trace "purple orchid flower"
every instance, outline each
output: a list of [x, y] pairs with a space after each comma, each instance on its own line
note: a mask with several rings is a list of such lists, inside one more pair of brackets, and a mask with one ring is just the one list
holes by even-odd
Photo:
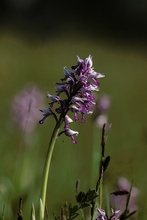
[[[99, 89], [99, 84], [98, 79], [104, 77], [104, 75], [100, 73], [95, 72], [93, 66], [92, 57], [90, 54], [86, 59], [82, 59], [78, 57], [77, 56], [78, 61], [77, 65], [70, 67], [73, 69], [71, 70], [70, 70], [66, 67], [63, 68], [65, 76], [62, 80], [61, 78], [61, 82], [57, 82], [56, 85], [55, 89], [57, 94], [56, 95], [52, 95], [48, 94], [47, 96], [49, 97], [52, 102], [49, 104], [49, 108], [48, 108], [45, 113], [45, 110], [40, 110], [42, 111], [44, 116], [42, 120], [40, 120], [41, 125], [42, 124], [48, 116], [53, 116], [55, 119], [57, 123], [62, 124], [62, 122], [66, 122], [65, 123], [64, 131], [59, 134], [64, 133], [68, 136], [72, 138], [72, 143], [76, 143], [74, 136], [75, 136], [79, 135], [77, 131], [73, 132], [73, 131], [69, 129], [69, 125], [68, 124], [72, 122], [71, 118], [69, 123], [68, 113], [71, 112], [75, 115], [74, 116], [75, 121], [80, 119], [78, 115], [81, 115], [81, 122], [85, 122], [85, 115], [88, 114], [92, 114], [91, 107], [95, 105], [95, 99], [93, 93], [94, 91], [98, 91]], [[57, 108], [53, 109], [56, 102]], [[61, 98], [61, 96], [64, 92], [63, 98]]]

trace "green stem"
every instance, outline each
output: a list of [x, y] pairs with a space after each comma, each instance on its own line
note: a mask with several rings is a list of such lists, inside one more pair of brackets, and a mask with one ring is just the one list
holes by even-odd
[[93, 139], [92, 154], [92, 158], [91, 173], [91, 188], [94, 188], [95, 187], [95, 183], [97, 179], [98, 171], [98, 164], [100, 160], [100, 155], [98, 147], [98, 143], [99, 137], [98, 138], [99, 133], [98, 129], [94, 129], [93, 132]]
[[99, 207], [101, 210], [102, 206], [103, 192], [103, 181], [104, 167], [105, 155], [104, 157], [105, 153], [105, 140], [106, 142], [105, 137], [105, 123], [103, 126], [102, 133], [101, 148], [102, 148], [101, 151], [102, 149], [101, 154], [100, 169], [100, 176], [99, 191]]
[[52, 157], [55, 144], [59, 131], [61, 123], [59, 122], [61, 121], [58, 121], [53, 131], [49, 145], [46, 158], [44, 167], [43, 176], [43, 180], [41, 190], [41, 196], [42, 208], [40, 205], [40, 213], [43, 213], [41, 214], [40, 215], [40, 220], [43, 220], [44, 218], [45, 207], [46, 201], [47, 188], [49, 172], [50, 170], [51, 161]]

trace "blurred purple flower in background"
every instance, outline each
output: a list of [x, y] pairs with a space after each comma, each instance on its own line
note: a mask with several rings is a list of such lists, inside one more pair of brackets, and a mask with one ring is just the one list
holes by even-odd
[[100, 114], [104, 114], [106, 111], [107, 113], [107, 111], [110, 107], [110, 99], [108, 95], [104, 94], [105, 95], [101, 95], [99, 98], [97, 105], [97, 110], [99, 113]]
[[[119, 209], [124, 211], [126, 206], [127, 196], [129, 195], [115, 195], [111, 194], [110, 196], [110, 200], [111, 206], [112, 207], [116, 209]], [[132, 189], [131, 193], [128, 207], [130, 213], [131, 212], [138, 210], [138, 207], [136, 203], [136, 200], [138, 196], [139, 192], [138, 188], [134, 187], [132, 187]], [[117, 190], [125, 190], [129, 192], [130, 192], [131, 183], [129, 182], [127, 178], [123, 177], [121, 177], [118, 179], [117, 186]]]
[[29, 133], [33, 131], [38, 123], [38, 121], [40, 116], [39, 109], [43, 104], [44, 96], [42, 92], [39, 88], [38, 86], [33, 84], [25, 87], [19, 92], [16, 94], [12, 101], [12, 116], [13, 120], [20, 130], [21, 129], [23, 132], [28, 133]]
[[108, 95], [104, 94], [102, 95], [98, 98], [96, 98], [96, 104], [94, 108], [93, 117], [92, 117], [95, 123], [96, 127], [101, 128], [103, 127], [103, 125], [108, 123], [108, 118], [107, 113], [110, 107], [110, 97]]

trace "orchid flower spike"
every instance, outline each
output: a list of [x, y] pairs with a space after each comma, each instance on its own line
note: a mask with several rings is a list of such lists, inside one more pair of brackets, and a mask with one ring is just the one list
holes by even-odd
[[[100, 73], [95, 72], [93, 65], [92, 57], [90, 54], [86, 59], [82, 59], [77, 55], [77, 65], [72, 66], [70, 71], [67, 67], [63, 68], [64, 73], [64, 77], [61, 82], [57, 82], [55, 87], [56, 95], [52, 95], [48, 93], [47, 97], [52, 101], [49, 104], [49, 108], [46, 110], [42, 110], [44, 118], [39, 121], [42, 125], [46, 119], [50, 116], [54, 117], [56, 121], [60, 126], [65, 121], [64, 131], [60, 132], [72, 138], [72, 143], [76, 143], [74, 136], [78, 136], [78, 132], [74, 132], [69, 129], [69, 124], [73, 122], [73, 120], [67, 114], [72, 111], [75, 122], [81, 118], [81, 122], [85, 122], [85, 115], [92, 114], [91, 107], [95, 105], [95, 98], [93, 93], [96, 91], [99, 91], [99, 83], [98, 79], [104, 77], [104, 75]], [[55, 108], [55, 104], [57, 107]]]

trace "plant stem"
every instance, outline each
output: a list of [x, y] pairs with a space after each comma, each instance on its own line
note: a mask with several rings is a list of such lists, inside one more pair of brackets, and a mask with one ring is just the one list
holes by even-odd
[[99, 162], [100, 160], [100, 156], [101, 156], [99, 152], [98, 146], [98, 142], [99, 136], [98, 138], [99, 133], [98, 129], [94, 129], [93, 132], [93, 139], [92, 154], [92, 158], [91, 173], [91, 188], [94, 188], [95, 187], [95, 183], [97, 179], [98, 169]]
[[[58, 121], [53, 131], [50, 141], [46, 157], [44, 168], [43, 174], [43, 178], [41, 190], [42, 209], [43, 208], [44, 209], [39, 211], [44, 215], [45, 209], [46, 199], [47, 189], [48, 179], [50, 168], [51, 161], [52, 157], [55, 144], [59, 131], [61, 123], [59, 122], [61, 121]], [[41, 220], [44, 219], [44, 216], [39, 218], [41, 218]]]
[[[101, 209], [102, 208], [102, 204], [103, 190], [103, 166], [101, 169], [101, 175], [99, 187], [99, 208]], [[102, 164], [103, 159], [101, 162]]]
[[103, 126], [102, 133], [101, 148], [101, 157], [100, 166], [100, 170], [99, 185], [99, 208], [102, 208], [103, 190], [103, 180], [104, 168], [105, 152], [105, 123]]

